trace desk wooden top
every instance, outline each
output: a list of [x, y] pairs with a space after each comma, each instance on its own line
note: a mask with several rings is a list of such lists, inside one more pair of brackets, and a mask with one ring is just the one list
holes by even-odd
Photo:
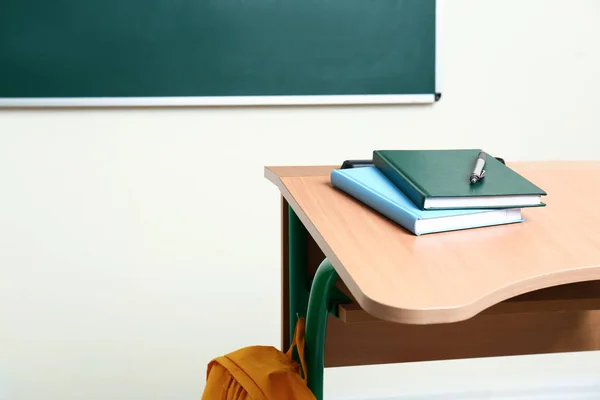
[[336, 270], [360, 306], [367, 312], [380, 319], [413, 324], [443, 323], [464, 320], [497, 303], [523, 293], [562, 284], [600, 279], [600, 161], [587, 162], [545, 162], [507, 163], [514, 169], [547, 191], [546, 207], [523, 209], [524, 223], [415, 236], [330, 185], [329, 174], [334, 166], [266, 167], [265, 176], [278, 187]]

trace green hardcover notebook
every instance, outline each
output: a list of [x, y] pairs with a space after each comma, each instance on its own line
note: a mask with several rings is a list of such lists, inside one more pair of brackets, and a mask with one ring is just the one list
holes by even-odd
[[485, 165], [485, 178], [472, 185], [469, 179], [480, 151], [476, 149], [459, 149], [457, 150], [377, 150], [373, 152], [373, 163], [379, 170], [422, 210], [431, 209], [509, 208], [544, 206], [540, 197], [547, 194], [543, 190], [490, 155], [487, 155]]

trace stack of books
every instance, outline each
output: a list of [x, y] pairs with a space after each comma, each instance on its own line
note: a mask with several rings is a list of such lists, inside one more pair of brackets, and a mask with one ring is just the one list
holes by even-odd
[[521, 208], [546, 206], [541, 200], [546, 192], [495, 158], [477, 149], [460, 149], [456, 150], [377, 150], [373, 152], [372, 164], [354, 168], [344, 168], [333, 170], [330, 177], [332, 185], [405, 228], [416, 235], [522, 222]]

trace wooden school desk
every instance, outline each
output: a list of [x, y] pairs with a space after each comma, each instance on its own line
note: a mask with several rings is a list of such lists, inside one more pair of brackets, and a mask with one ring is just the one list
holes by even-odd
[[600, 349], [600, 281], [600, 247], [600, 166], [599, 162], [548, 162], [506, 163], [511, 167], [547, 191], [546, 207], [523, 209], [524, 223], [426, 235], [418, 238], [330, 185], [329, 175], [334, 166], [267, 167], [264, 175], [277, 186], [282, 196], [282, 274], [283, 328], [282, 348], [286, 351], [297, 318], [306, 316], [306, 353], [309, 386], [318, 400], [323, 396], [323, 368], [330, 367], [447, 359], [593, 350]]

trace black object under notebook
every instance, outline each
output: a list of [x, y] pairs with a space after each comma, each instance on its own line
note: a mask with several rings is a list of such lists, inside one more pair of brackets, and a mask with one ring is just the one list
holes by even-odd
[[365, 167], [374, 166], [373, 162], [370, 158], [369, 160], [345, 160], [342, 165], [340, 169], [345, 169], [361, 167]]

